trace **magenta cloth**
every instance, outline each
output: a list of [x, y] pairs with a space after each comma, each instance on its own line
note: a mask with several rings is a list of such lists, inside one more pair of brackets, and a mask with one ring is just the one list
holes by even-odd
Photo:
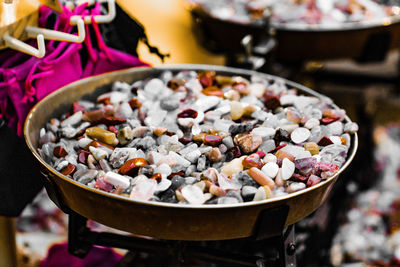
[[113, 249], [104, 247], [94, 246], [90, 251], [87, 256], [83, 259], [78, 258], [69, 254], [68, 249], [68, 244], [66, 243], [53, 245], [49, 250], [47, 257], [40, 263], [39, 267], [57, 267], [61, 266], [76, 267], [111, 267], [115, 266], [119, 263], [122, 258], [121, 255], [116, 253]]
[[[34, 103], [30, 103], [23, 101], [24, 96], [25, 92], [25, 79], [34, 64], [40, 59], [32, 57], [30, 59], [19, 65], [15, 67], [4, 70], [3, 74], [4, 82], [0, 83], [0, 91], [7, 92], [8, 97], [11, 103], [14, 108], [14, 112], [10, 113], [5, 113], [5, 117], [8, 121], [9, 127], [15, 129], [18, 135], [21, 136], [23, 135], [23, 123], [30, 109], [33, 107]], [[10, 109], [7, 102], [5, 110]]]
[[[31, 74], [42, 61], [51, 61], [57, 55], [63, 52], [68, 43], [64, 42], [60, 42], [59, 44], [49, 43], [46, 46], [46, 57], [41, 59], [27, 55], [23, 53], [13, 51], [9, 51], [9, 57], [1, 64], [0, 69], [1, 78], [0, 87], [0, 107], [1, 117], [5, 118], [8, 122], [8, 126], [16, 131], [21, 138], [23, 134], [23, 126], [26, 116], [37, 101], [32, 96], [28, 98], [29, 94], [26, 86], [26, 82]], [[65, 24], [67, 23], [60, 23], [60, 20], [69, 21], [65, 16], [59, 16], [54, 27], [55, 30], [66, 29]], [[41, 8], [39, 15], [47, 18], [52, 11], [49, 9]], [[32, 40], [31, 45], [34, 43]]]
[[[83, 4], [71, 11], [65, 7], [55, 22], [54, 29], [66, 32], [71, 33], [74, 28], [69, 23], [70, 17], [74, 15], [92, 15], [92, 24], [86, 26], [86, 30], [93, 29], [96, 37], [96, 45], [92, 45], [92, 40], [87, 32], [84, 44], [52, 41], [47, 42], [46, 47], [46, 56], [41, 59], [30, 57], [19, 52], [10, 52], [9, 58], [0, 53], [0, 58], [7, 58], [0, 66], [0, 117], [4, 118], [8, 121], [8, 125], [15, 130], [20, 137], [23, 133], [23, 125], [27, 115], [34, 104], [55, 90], [79, 79], [111, 71], [141, 66], [148, 66], [148, 64], [143, 62], [136, 57], [110, 48], [106, 46], [102, 38], [97, 23], [93, 20], [93, 16], [100, 14], [101, 4], [97, 2], [94, 8], [91, 10], [86, 9], [87, 3]], [[44, 27], [52, 11], [45, 7], [41, 7], [39, 15], [39, 20], [40, 26]], [[86, 49], [88, 55], [88, 59], [84, 67], [80, 54]]]
[[[94, 21], [93, 16], [101, 14], [101, 6], [98, 1], [90, 13], [92, 16], [92, 24], [85, 25], [86, 29], [86, 37], [84, 43], [88, 53], [88, 60], [83, 70], [79, 51], [83, 45], [74, 43], [68, 44], [69, 47], [62, 53], [55, 56], [51, 56], [47, 57], [34, 67], [32, 71], [28, 76], [26, 80], [26, 98], [32, 101], [33, 97], [37, 102], [56, 89], [79, 79], [111, 71], [140, 66], [147, 66], [149, 65], [141, 61], [136, 57], [107, 47], [102, 39], [97, 23]], [[70, 15], [88, 15], [89, 11], [84, 9], [87, 5], [81, 5], [79, 9], [75, 9], [72, 14], [67, 8], [63, 13], [64, 15], [60, 20], [60, 25], [68, 25], [66, 22]], [[93, 47], [89, 32], [92, 27], [96, 36], [98, 49]]]

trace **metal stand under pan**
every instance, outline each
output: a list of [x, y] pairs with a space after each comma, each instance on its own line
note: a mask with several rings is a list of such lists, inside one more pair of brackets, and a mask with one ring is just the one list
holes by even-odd
[[83, 258], [88, 254], [93, 245], [96, 245], [124, 249], [128, 251], [117, 267], [136, 266], [259, 266], [296, 266], [296, 248], [294, 226], [284, 227], [289, 209], [288, 205], [264, 210], [259, 215], [253, 235], [249, 238], [215, 241], [195, 241], [163, 240], [146, 237], [137, 237], [106, 232], [94, 232], [87, 225], [88, 219], [76, 213], [64, 205], [62, 200], [52, 180], [45, 178], [45, 187], [50, 197], [62, 211], [68, 214], [69, 218], [68, 241], [68, 250], [72, 255]]

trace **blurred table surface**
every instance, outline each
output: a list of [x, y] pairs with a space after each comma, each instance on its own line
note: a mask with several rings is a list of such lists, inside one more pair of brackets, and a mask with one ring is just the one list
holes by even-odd
[[[170, 53], [170, 57], [165, 60], [165, 64], [193, 63], [202, 64], [207, 64], [224, 65], [224, 58], [207, 52], [196, 40], [191, 28], [191, 16], [185, 5], [185, 0], [117, 0], [118, 4], [128, 13], [139, 21], [145, 27], [146, 33], [150, 43], [156, 46], [164, 53]], [[149, 53], [147, 47], [143, 44], [139, 44], [138, 51], [140, 58], [153, 65], [163, 64], [158, 57]]]

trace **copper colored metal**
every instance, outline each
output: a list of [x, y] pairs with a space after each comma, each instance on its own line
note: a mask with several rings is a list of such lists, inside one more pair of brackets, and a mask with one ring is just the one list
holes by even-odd
[[[65, 206], [83, 216], [109, 226], [136, 234], [171, 240], [220, 240], [246, 237], [251, 236], [260, 213], [273, 208], [288, 207], [289, 211], [285, 222], [286, 226], [291, 225], [313, 212], [325, 201], [340, 173], [346, 169], [355, 155], [358, 143], [358, 138], [356, 134], [352, 135], [351, 144], [346, 163], [334, 176], [310, 188], [287, 195], [262, 201], [220, 205], [185, 205], [157, 202], [132, 200], [126, 197], [91, 188], [79, 183], [55, 170], [40, 157], [37, 151], [40, 128], [53, 117], [58, 117], [69, 110], [72, 103], [84, 97], [94, 96], [90, 99], [95, 100], [98, 95], [105, 93], [113, 81], [123, 81], [129, 83], [139, 80], [157, 76], [166, 70], [177, 72], [181, 70], [192, 70], [196, 71], [207, 70], [215, 71], [218, 75], [239, 76], [248, 77], [253, 74], [269, 78], [277, 78], [272, 76], [255, 72], [218, 66], [196, 65], [178, 65], [153, 68], [137, 68], [108, 73], [81, 80], [66, 86], [56, 91], [39, 102], [31, 111], [27, 118], [24, 129], [24, 135], [28, 147], [43, 167], [43, 174], [54, 183], [54, 187], [58, 190], [60, 198]], [[307, 88], [292, 82], [286, 81], [289, 87], [296, 88], [302, 93], [322, 97], [321, 95]]]

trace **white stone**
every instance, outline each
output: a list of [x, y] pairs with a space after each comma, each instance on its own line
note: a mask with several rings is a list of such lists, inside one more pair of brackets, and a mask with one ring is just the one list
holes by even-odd
[[333, 143], [334, 144], [341, 145], [342, 143], [340, 136], [329, 136], [329, 138]]
[[275, 163], [277, 162], [277, 158], [274, 154], [270, 153], [268, 153], [268, 155], [267, 153], [263, 159], [264, 162], [267, 163], [271, 162]]
[[251, 92], [251, 95], [253, 95], [257, 97], [262, 97], [266, 89], [266, 86], [264, 84], [258, 83], [251, 83], [248, 87], [248, 88]]
[[280, 97], [280, 101], [281, 105], [293, 105], [298, 96], [296, 95], [291, 95], [287, 94], [285, 95], [284, 95]]
[[145, 121], [146, 125], [156, 127], [160, 126], [162, 122], [165, 118], [166, 117], [168, 112], [164, 110], [160, 109], [154, 109], [149, 112], [147, 118], [146, 116]]
[[333, 122], [327, 125], [327, 126], [329, 129], [332, 135], [338, 136], [342, 134], [343, 134], [343, 126], [342, 122], [338, 121], [334, 121], [336, 122]]
[[196, 96], [201, 93], [202, 88], [203, 90], [201, 83], [196, 79], [190, 79], [189, 81], [185, 83], [185, 87], [190, 88], [193, 92], [195, 96]]
[[[219, 107], [214, 110], [219, 116], [220, 117], [222, 115], [224, 115], [230, 112], [231, 109], [229, 103], [227, 103]], [[211, 112], [213, 112], [212, 110]]]
[[160, 91], [164, 89], [165, 86], [163, 81], [157, 78], [155, 78], [151, 80], [145, 85], [144, 90], [147, 93], [153, 96], [157, 96], [160, 92]]
[[285, 130], [289, 133], [291, 134], [294, 130], [298, 128], [300, 126], [297, 124], [288, 124], [280, 126], [281, 129]]
[[117, 91], [113, 91], [112, 93], [111, 91], [110, 98], [110, 102], [114, 104], [120, 103], [121, 102], [127, 99], [128, 98], [126, 93], [119, 92]]
[[130, 179], [124, 176], [110, 171], [111, 172], [107, 172], [104, 177], [104, 181], [105, 181], [115, 186], [116, 187], [120, 187], [123, 189], [127, 189], [130, 185]]
[[89, 149], [95, 159], [98, 161], [107, 157], [108, 157], [108, 153], [104, 150], [100, 148], [96, 148], [92, 146], [89, 146]]
[[201, 133], [201, 129], [199, 125], [196, 123], [192, 126], [191, 131], [192, 135], [197, 135]]
[[201, 155], [202, 154], [199, 149], [197, 149], [188, 153], [184, 156], [185, 158], [186, 159], [192, 163], [196, 163], [198, 159]]
[[269, 138], [274, 136], [276, 131], [275, 129], [268, 127], [255, 127], [251, 132], [263, 138]]
[[311, 133], [310, 132], [307, 128], [300, 127], [296, 129], [291, 133], [291, 139], [294, 143], [299, 144], [304, 142], [309, 138]]
[[131, 107], [128, 102], [122, 102], [117, 108], [115, 114], [116, 117], [127, 119], [133, 116], [133, 111]]
[[171, 180], [170, 180], [166, 178], [162, 178], [160, 182], [157, 185], [156, 190], [155, 188], [155, 193], [162, 192], [166, 190], [170, 187], [172, 183]]
[[168, 164], [164, 163], [162, 164], [161, 164], [155, 168], [154, 172], [156, 173], [160, 173], [164, 176], [166, 177], [170, 175], [172, 172], [171, 168]]
[[157, 181], [153, 179], [149, 179], [138, 182], [133, 188], [130, 195], [130, 198], [140, 200], [149, 200], [153, 195], [157, 187]]
[[198, 145], [194, 143], [190, 144], [189, 146], [187, 146], [179, 151], [179, 155], [180, 153], [183, 157], [184, 156], [189, 153], [197, 149], [198, 149]]
[[194, 125], [195, 121], [193, 118], [178, 118], [177, 120], [178, 124], [186, 128], [188, 128]]
[[312, 119], [307, 120], [305, 124], [304, 123], [304, 127], [308, 129], [312, 129], [315, 125], [316, 126], [320, 125], [320, 121], [319, 120], [315, 118], [310, 118]]
[[218, 183], [221, 189], [226, 190], [237, 190], [241, 189], [242, 185], [237, 179], [232, 178], [228, 178], [225, 174], [222, 173], [217, 175], [218, 177]]
[[269, 177], [271, 178], [275, 178], [279, 169], [279, 166], [274, 162], [269, 162], [263, 166], [261, 170]]
[[215, 120], [213, 124], [214, 129], [219, 131], [228, 132], [230, 127], [233, 123], [231, 120], [227, 120], [219, 119], [220, 120]]
[[298, 153], [297, 153], [295, 157], [295, 161], [297, 159], [307, 158], [312, 156], [310, 152], [306, 150], [303, 151]]
[[204, 120], [205, 115], [203, 111], [197, 111], [198, 113], [196, 118], [194, 119], [195, 123], [199, 124], [200, 123]]
[[148, 153], [148, 160], [149, 160], [151, 164], [157, 164], [164, 156], [158, 152], [154, 151], [152, 151]]
[[79, 111], [75, 113], [61, 122], [61, 127], [64, 127], [62, 128], [69, 126], [79, 123], [82, 119], [83, 114], [82, 111]]
[[257, 191], [254, 196], [253, 201], [258, 201], [265, 200], [266, 198], [266, 193], [263, 187], [261, 185], [257, 190]]
[[174, 157], [175, 157], [176, 160], [178, 165], [181, 165], [185, 167], [186, 168], [190, 166], [191, 164], [191, 162], [187, 160], [175, 152], [170, 150], [168, 155], [170, 155]]
[[78, 140], [78, 144], [80, 148], [84, 148], [88, 146], [93, 140], [89, 138], [85, 137], [82, 138]]
[[282, 178], [283, 180], [287, 180], [294, 174], [295, 168], [295, 164], [293, 162], [286, 158], [284, 158], [282, 162]]
[[299, 110], [304, 110], [305, 108], [306, 107], [312, 104], [315, 104], [321, 101], [319, 99], [315, 97], [303, 96], [298, 96], [293, 103], [295, 107]]
[[286, 152], [294, 156], [295, 158], [303, 154], [305, 150], [303, 146], [300, 146], [289, 144], [287, 145], [281, 149], [281, 150]]
[[202, 191], [198, 186], [192, 185], [188, 185], [184, 187], [183, 187], [181, 192], [183, 197], [191, 204], [203, 204], [205, 201], [205, 197]]
[[301, 182], [294, 182], [292, 183], [288, 186], [287, 191], [289, 193], [297, 192], [298, 191], [306, 188], [306, 184], [305, 184]]
[[139, 175], [135, 177], [131, 180], [131, 184], [134, 185], [135, 185], [145, 180], [146, 180], [150, 179], [146, 176], [144, 175]]
[[61, 161], [57, 164], [56, 165], [55, 167], [57, 171], [61, 171], [63, 169], [68, 166], [69, 162], [67, 160], [63, 160]]
[[204, 96], [195, 101], [194, 106], [195, 111], [196, 110], [205, 111], [214, 107], [218, 105], [221, 100], [222, 99], [216, 96]]

